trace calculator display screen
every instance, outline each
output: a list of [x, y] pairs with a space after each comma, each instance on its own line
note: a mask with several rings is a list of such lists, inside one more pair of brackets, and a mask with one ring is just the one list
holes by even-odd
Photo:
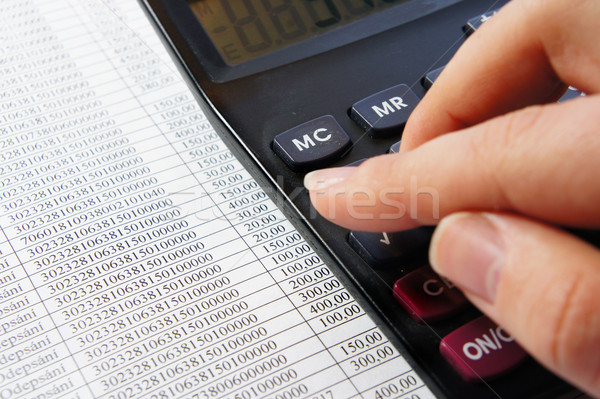
[[222, 58], [228, 65], [233, 66], [335, 29], [410, 0], [188, 0], [190, 7]]

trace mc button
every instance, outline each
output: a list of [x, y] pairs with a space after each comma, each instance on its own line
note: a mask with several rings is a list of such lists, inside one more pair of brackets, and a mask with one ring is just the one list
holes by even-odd
[[332, 116], [327, 115], [312, 120], [288, 130], [276, 136], [273, 142], [273, 148], [276, 154], [294, 171], [303, 172], [323, 167], [338, 160], [350, 149], [351, 141], [347, 134]]

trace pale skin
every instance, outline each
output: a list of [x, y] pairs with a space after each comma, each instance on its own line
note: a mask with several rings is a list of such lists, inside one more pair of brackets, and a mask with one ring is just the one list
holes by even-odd
[[[324, 216], [349, 229], [378, 232], [401, 230], [421, 225], [438, 224], [430, 248], [430, 262], [436, 271], [453, 281], [479, 309], [507, 329], [528, 352], [549, 369], [594, 397], [600, 397], [600, 251], [558, 227], [600, 228], [600, 31], [600, 0], [513, 0], [466, 41], [413, 113], [403, 133], [400, 153], [376, 157], [354, 168], [336, 168], [309, 173], [305, 181], [315, 208]], [[555, 103], [569, 84], [585, 92], [587, 96], [559, 104]]]

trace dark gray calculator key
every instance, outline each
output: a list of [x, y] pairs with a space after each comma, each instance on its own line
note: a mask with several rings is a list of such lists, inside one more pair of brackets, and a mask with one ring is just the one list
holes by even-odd
[[399, 141], [391, 145], [388, 151], [388, 153], [399, 153], [401, 141]]
[[463, 31], [468, 35], [470, 35], [476, 31], [480, 26], [494, 15], [500, 10], [496, 9], [487, 12], [475, 17], [471, 18], [467, 22], [463, 27]]
[[428, 90], [433, 84], [443, 70], [445, 66], [444, 66], [437, 68], [429, 72], [423, 77], [422, 82], [421, 82], [424, 88]]
[[587, 95], [586, 94], [571, 86], [570, 85], [568, 89], [558, 101], [560, 103], [564, 102], [568, 100], [583, 96]]
[[333, 116], [326, 115], [302, 124], [277, 135], [273, 142], [273, 148], [275, 152], [292, 170], [302, 172], [308, 171], [329, 165], [339, 159], [350, 149], [351, 141], [348, 135], [338, 123]]
[[387, 137], [395, 135], [400, 135], [405, 124], [410, 114], [414, 109], [420, 100], [414, 92], [406, 84], [400, 84], [374, 94], [354, 104], [351, 109], [350, 116], [364, 131], [374, 138]]
[[353, 231], [350, 233], [348, 241], [351, 247], [372, 267], [384, 267], [406, 257], [415, 255], [421, 253], [429, 244], [431, 237], [431, 229], [422, 227], [399, 232], [389, 233], [373, 233]]

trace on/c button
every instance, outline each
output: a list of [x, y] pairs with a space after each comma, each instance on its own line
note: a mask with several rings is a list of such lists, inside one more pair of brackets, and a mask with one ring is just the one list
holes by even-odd
[[494, 378], [508, 372], [527, 358], [526, 352], [519, 346], [508, 332], [485, 316], [481, 316], [444, 337], [440, 344], [440, 353], [465, 380], [472, 382]]
[[329, 165], [342, 157], [349, 149], [351, 145], [351, 139], [332, 115], [326, 115], [302, 124], [277, 135], [273, 142], [273, 150], [292, 170], [302, 172], [308, 171]]

